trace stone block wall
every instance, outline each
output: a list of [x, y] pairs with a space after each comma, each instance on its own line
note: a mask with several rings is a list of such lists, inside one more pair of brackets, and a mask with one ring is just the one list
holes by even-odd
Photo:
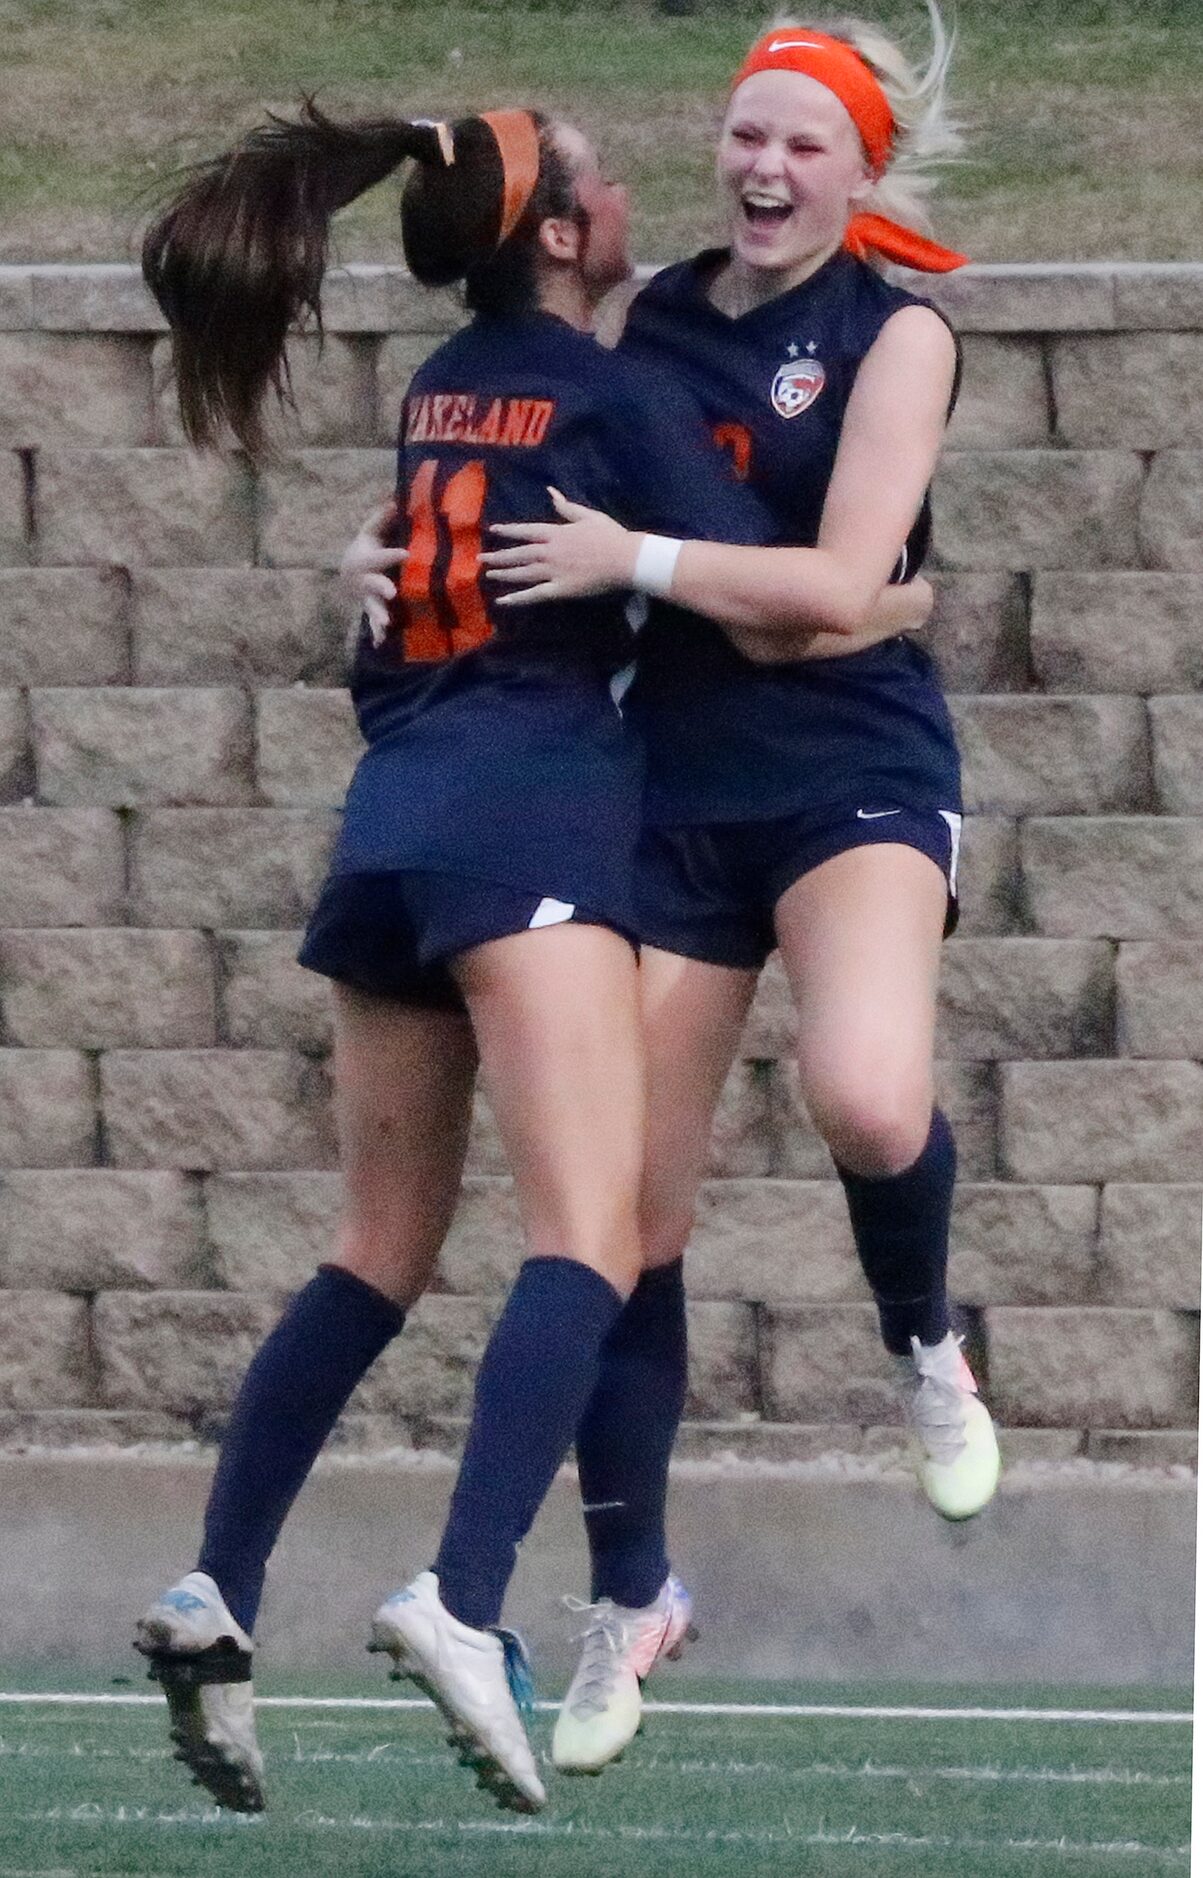
[[[409, 372], [451, 322], [448, 309], [387, 268], [357, 268], [331, 281], [325, 346], [295, 341], [296, 414], [278, 425], [278, 459], [256, 476], [239, 459], [197, 458], [180, 443], [160, 325], [131, 269], [46, 267], [0, 269], [0, 1441], [166, 1440], [211, 1432], [280, 1300], [328, 1250], [338, 1201], [327, 1060], [331, 1032], [325, 986], [292, 963], [296, 936], [321, 876], [357, 741], [343, 685], [346, 614], [330, 574], [351, 527], [389, 486], [395, 412]], [[974, 1354], [1015, 1455], [1185, 1458], [1195, 1425], [1203, 1149], [1203, 267], [973, 269], [939, 287], [966, 338], [966, 386], [936, 496], [940, 610], [928, 634], [943, 667], [968, 765], [962, 929], [946, 948], [939, 1045], [941, 1092], [961, 1142], [952, 1278]], [[693, 1381], [685, 1452], [802, 1457], [832, 1448], [877, 1454], [897, 1443], [898, 1409], [828, 1158], [796, 1096], [788, 997], [769, 967], [722, 1107], [690, 1258]], [[464, 1197], [434, 1292], [359, 1394], [343, 1440], [453, 1442], [485, 1335], [519, 1254], [515, 1212], [495, 1131], [481, 1103]]]

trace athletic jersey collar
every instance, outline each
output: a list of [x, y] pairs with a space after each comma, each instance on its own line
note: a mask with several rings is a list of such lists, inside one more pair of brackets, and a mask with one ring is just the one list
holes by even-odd
[[785, 313], [795, 319], [803, 303], [826, 289], [843, 275], [861, 265], [845, 249], [839, 249], [807, 279], [741, 314], [730, 315], [715, 306], [706, 291], [713, 277], [730, 258], [730, 247], [716, 247], [701, 252], [686, 263], [686, 277], [694, 299], [724, 329], [750, 329], [762, 324], [771, 326]]

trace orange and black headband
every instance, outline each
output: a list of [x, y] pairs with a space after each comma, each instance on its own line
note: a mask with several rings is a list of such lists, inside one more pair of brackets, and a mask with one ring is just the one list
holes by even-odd
[[529, 111], [513, 109], [482, 113], [482, 119], [492, 131], [501, 156], [503, 176], [502, 212], [497, 242], [499, 248], [515, 229], [530, 201], [538, 182], [540, 163], [539, 130]]
[[[502, 206], [496, 246], [500, 247], [514, 230], [530, 201], [538, 182], [540, 163], [539, 130], [531, 114], [525, 110], [512, 109], [480, 114], [480, 120], [488, 125], [497, 145], [502, 165]], [[452, 132], [445, 120], [418, 119], [414, 122], [435, 131], [443, 164], [450, 168], [455, 160]]]
[[[846, 42], [804, 27], [779, 27], [768, 32], [754, 45], [733, 80], [733, 90], [759, 72], [774, 70], [795, 72], [818, 81], [841, 101], [856, 127], [873, 170], [880, 174], [889, 160], [896, 126], [892, 108], [881, 84], [865, 60]], [[911, 268], [929, 272], [948, 272], [965, 264], [966, 257], [929, 240], [901, 224], [875, 214], [856, 214], [850, 219], [844, 245], [860, 258], [871, 250]]]

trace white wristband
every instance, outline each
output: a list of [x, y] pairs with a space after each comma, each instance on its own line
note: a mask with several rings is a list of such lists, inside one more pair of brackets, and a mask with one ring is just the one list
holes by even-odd
[[633, 586], [638, 591], [662, 598], [670, 594], [677, 560], [684, 543], [680, 540], [646, 533], [642, 538], [637, 554], [633, 575]]

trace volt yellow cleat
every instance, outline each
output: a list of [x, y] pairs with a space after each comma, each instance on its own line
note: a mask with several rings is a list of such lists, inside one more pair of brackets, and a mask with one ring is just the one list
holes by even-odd
[[939, 1344], [929, 1346], [912, 1337], [912, 1358], [899, 1358], [908, 1399], [908, 1415], [921, 1450], [919, 1477], [927, 1497], [938, 1512], [949, 1521], [961, 1521], [978, 1514], [996, 1493], [1001, 1461], [991, 1416], [978, 1395], [976, 1381], [961, 1351], [960, 1340], [951, 1330]]
[[578, 1668], [563, 1702], [553, 1736], [552, 1757], [555, 1767], [568, 1773], [595, 1774], [621, 1754], [640, 1728], [642, 1712], [641, 1684], [661, 1659], [675, 1660], [695, 1636], [690, 1595], [675, 1577], [670, 1576], [652, 1605], [639, 1609], [618, 1606], [607, 1598], [588, 1606], [569, 1599], [570, 1607], [587, 1612], [590, 1620], [581, 1635], [582, 1653]]

